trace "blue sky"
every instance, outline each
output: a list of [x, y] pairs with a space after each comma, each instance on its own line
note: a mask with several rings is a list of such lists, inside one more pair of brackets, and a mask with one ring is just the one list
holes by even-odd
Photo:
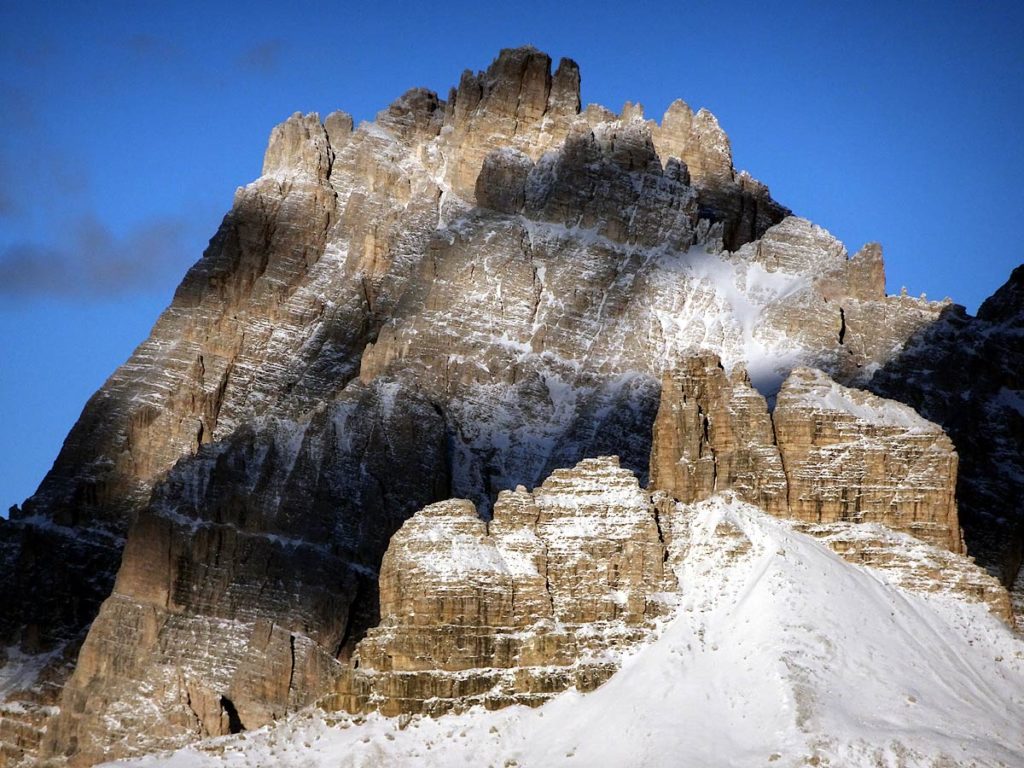
[[358, 120], [370, 118], [410, 86], [427, 86], [444, 96], [464, 68], [483, 69], [502, 47], [531, 43], [553, 55], [576, 58], [583, 73], [583, 100], [618, 109], [625, 100], [639, 101], [657, 118], [675, 97], [713, 110], [732, 139], [736, 164], [768, 183], [777, 199], [832, 231], [853, 251], [869, 239], [883, 242], [890, 290], [952, 297], [973, 311], [1024, 258], [1020, 184], [1024, 174], [1024, 3], [746, 3], [402, 3], [383, 0], [356, 3], [6, 2], [0, 4], [0, 386], [0, 503], [5, 508], [33, 493], [86, 400], [145, 336], [187, 267], [200, 256], [238, 186], [257, 177], [270, 128], [293, 112], [346, 109]]

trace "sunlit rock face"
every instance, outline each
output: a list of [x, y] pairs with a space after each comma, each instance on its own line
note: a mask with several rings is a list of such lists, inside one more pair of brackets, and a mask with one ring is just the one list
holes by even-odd
[[535, 706], [571, 686], [588, 691], [605, 681], [618, 667], [619, 653], [648, 638], [655, 619], [666, 614], [676, 585], [654, 506], [631, 472], [620, 467], [616, 457], [584, 460], [573, 468], [557, 470], [532, 493], [522, 488], [500, 493], [491, 521], [482, 521], [472, 503], [462, 500], [439, 502], [418, 512], [393, 536], [380, 572], [382, 622], [359, 643], [354, 667], [343, 676], [332, 704], [355, 711], [377, 709], [388, 715], [423, 712], [438, 714], [479, 704], [492, 708], [519, 703]]
[[[584, 460], [571, 469], [559, 469], [531, 493], [522, 487], [500, 493], [491, 518], [485, 521], [471, 502], [457, 499], [432, 504], [414, 514], [391, 539], [380, 573], [381, 621], [358, 645], [348, 668], [339, 675], [336, 693], [321, 700], [322, 707], [395, 715], [458, 713], [479, 704], [491, 710], [518, 703], [537, 707], [571, 686], [588, 692], [616, 672], [624, 655], [651, 639], [656, 619], [668, 615], [679, 594], [704, 587], [687, 570], [695, 515], [704, 504], [760, 499], [799, 530], [810, 534], [851, 562], [869, 567], [905, 590], [983, 603], [1003, 621], [1011, 621], [1009, 595], [997, 580], [949, 546], [960, 546], [954, 510], [947, 509], [956, 479], [940, 470], [956, 457], [942, 431], [900, 404], [839, 386], [819, 372], [801, 368], [788, 378], [779, 397], [788, 434], [775, 446], [764, 400], [740, 377], [730, 383], [714, 356], [688, 359], [674, 380], [668, 377], [656, 427], [654, 452], [664, 458], [672, 448], [683, 445], [667, 477], [677, 485], [671, 490], [644, 491], [614, 456]], [[721, 523], [715, 532], [722, 557], [743, 558], [753, 545], [737, 528]], [[828, 486], [810, 482], [815, 464]], [[920, 460], [933, 472], [907, 472]], [[659, 431], [680, 437], [659, 445]], [[906, 519], [910, 501], [918, 520]], [[784, 474], [779, 452], [789, 459]], [[655, 485], [663, 473], [651, 470]], [[940, 524], [952, 527], [939, 536]], [[814, 515], [805, 508], [814, 499]]]
[[716, 354], [703, 354], [682, 360], [680, 365], [664, 374], [659, 410], [653, 428], [650, 480], [653, 488], [665, 491], [682, 503], [694, 503], [723, 490], [734, 490], [740, 497], [773, 514], [788, 514], [788, 483], [775, 437], [773, 423], [764, 397], [752, 387], [743, 369], [738, 367], [728, 376]]
[[952, 442], [939, 426], [922, 418], [908, 406], [839, 384], [818, 369], [796, 368], [782, 385], [770, 415], [764, 397], [753, 389], [740, 368], [727, 376], [717, 355], [705, 354], [687, 360], [665, 376], [659, 412], [654, 425], [650, 484], [687, 504], [724, 491], [733, 491], [741, 498], [772, 513], [808, 523], [878, 523], [956, 553], [964, 552], [955, 499], [958, 458]]
[[[946, 305], [885, 295], [880, 250], [868, 245], [852, 258], [830, 234], [775, 203], [764, 185], [733, 169], [728, 141], [713, 115], [675, 102], [659, 124], [629, 104], [618, 115], [594, 104], [581, 109], [578, 67], [529, 48], [503, 51], [486, 71], [465, 74], [445, 100], [422, 88], [409, 91], [371, 121], [354, 126], [348, 114], [294, 115], [272, 131], [261, 177], [237, 191], [233, 207], [146, 340], [90, 400], [38, 492], [0, 526], [0, 570], [11, 597], [0, 623], [10, 669], [46, 668], [6, 695], [23, 703], [0, 719], [0, 744], [12, 761], [31, 758], [45, 735], [44, 753], [82, 763], [142, 750], [139, 732], [155, 746], [263, 723], [332, 691], [357, 641], [377, 622], [377, 572], [390, 537], [417, 508], [452, 497], [469, 498], [486, 517], [502, 490], [536, 486], [553, 471], [592, 456], [615, 455], [645, 483], [663, 372], [700, 349], [717, 353], [729, 371], [743, 364], [754, 387], [772, 395], [791, 368], [809, 363], [847, 383], [864, 381], [901, 351], [907, 338], [934, 322]], [[80, 644], [83, 658], [63, 695], [60, 690]]]
[[940, 427], [920, 417], [911, 408], [862, 391], [841, 387], [819, 371], [799, 368], [791, 374], [780, 391], [773, 416], [777, 442], [787, 477], [788, 516], [808, 522], [856, 521], [880, 523], [956, 553], [963, 551], [955, 498], [958, 459], [952, 443]]

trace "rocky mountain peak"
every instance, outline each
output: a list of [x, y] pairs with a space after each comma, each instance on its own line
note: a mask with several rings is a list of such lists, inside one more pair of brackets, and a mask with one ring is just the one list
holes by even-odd
[[979, 308], [977, 316], [979, 320], [991, 323], [1011, 323], [1019, 326], [1024, 323], [1024, 264], [1014, 269], [1009, 279], [990, 297], [983, 302]]
[[[495, 702], [540, 701], [556, 690], [599, 684], [615, 666], [575, 665], [572, 655], [644, 637], [673, 576], [664, 566], [673, 541], [684, 542], [688, 517], [675, 509], [725, 491], [805, 525], [886, 525], [958, 557], [957, 457], [944, 433], [857, 415], [906, 413], [858, 394], [852, 386], [938, 383], [900, 396], [932, 419], [955, 427], [960, 391], [985, 386], [987, 405], [973, 416], [999, 433], [1002, 454], [1013, 455], [1014, 367], [985, 361], [1014, 359], [1017, 340], [933, 302], [885, 294], [881, 249], [869, 244], [851, 259], [838, 239], [774, 201], [765, 185], [733, 169], [728, 140], [712, 114], [674, 102], [659, 125], [630, 105], [619, 115], [594, 104], [580, 111], [579, 67], [529, 48], [505, 49], [485, 71], [466, 72], [446, 100], [417, 87], [359, 126], [344, 112], [292, 116], [272, 130], [261, 177], [238, 190], [232, 209], [146, 340], [90, 400], [38, 492], [0, 527], [0, 568], [11, 602], [0, 615], [0, 637], [17, 667], [17, 717], [2, 713], [0, 743], [14, 761], [43, 756], [87, 763], [273, 721], [332, 694], [356, 707], [429, 708], [433, 694], [453, 709], [501, 684]], [[457, 542], [517, 599], [477, 579], [449, 578], [424, 564]], [[972, 363], [937, 374], [913, 350], [953, 347], [972, 333]], [[473, 680], [462, 675], [470, 661], [500, 671]], [[410, 621], [409, 601], [444, 609]], [[978, 479], [987, 469], [966, 455], [961, 465]], [[992, 493], [977, 493], [969, 503], [995, 510]], [[449, 596], [438, 602], [411, 589], [424, 585]], [[404, 568], [422, 575], [422, 585], [404, 584]], [[586, 643], [557, 629], [576, 624]], [[431, 648], [431, 668], [417, 654]]]
[[677, 157], [686, 163], [692, 178], [699, 183], [710, 185], [726, 184], [734, 180], [734, 174], [730, 142], [715, 116], [703, 107], [695, 114], [683, 100], [677, 99], [667, 108], [660, 125], [653, 129], [656, 144], [660, 155], [667, 157]]
[[[297, 112], [273, 129], [264, 158], [262, 174], [266, 176], [284, 173], [291, 175], [308, 176], [317, 182], [327, 181], [333, 156], [327, 130], [316, 113], [304, 114]], [[338, 128], [336, 118], [333, 127]]]

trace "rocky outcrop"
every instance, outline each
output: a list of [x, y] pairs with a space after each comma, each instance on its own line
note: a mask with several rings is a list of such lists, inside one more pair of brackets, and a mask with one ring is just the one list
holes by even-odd
[[837, 384], [820, 371], [796, 369], [780, 390], [773, 417], [776, 438], [787, 478], [788, 517], [807, 522], [855, 521], [880, 523], [956, 553], [964, 552], [955, 499], [957, 456], [952, 443], [939, 426], [924, 419], [907, 406]]
[[[934, 322], [948, 306], [950, 302], [929, 302], [905, 296], [886, 296], [884, 268], [880, 246], [869, 243], [851, 258], [840, 242], [824, 229], [804, 219], [790, 217], [766, 232], [764, 237], [741, 248], [737, 255], [764, 268], [769, 276], [752, 269], [751, 293], [755, 296], [785, 274], [808, 275], [809, 285], [788, 295], [787, 301], [775, 303], [765, 309], [762, 321], [773, 328], [772, 332], [802, 345], [820, 343], [827, 333], [835, 343], [833, 353], [822, 367], [844, 382], [862, 384], [880, 367], [877, 361], [892, 359], [914, 333]], [[747, 358], [752, 371], [756, 360]]]
[[797, 523], [796, 529], [817, 538], [847, 561], [868, 567], [883, 575], [887, 581], [909, 591], [922, 594], [945, 594], [964, 601], [985, 603], [991, 612], [1009, 625], [1014, 626], [1014, 613], [1007, 589], [970, 558], [953, 553], [945, 548], [926, 544], [918, 538], [897, 532], [882, 524], [836, 522], [832, 523]]
[[[338, 677], [338, 692], [320, 701], [322, 706], [356, 712], [378, 711], [389, 716], [458, 712], [480, 704], [491, 710], [515, 704], [537, 706], [571, 686], [586, 692], [600, 685], [616, 671], [623, 653], [650, 638], [654, 624], [689, 586], [683, 579], [692, 547], [694, 519], [708, 498], [721, 505], [723, 494], [711, 492], [690, 504], [678, 501], [663, 491], [645, 492], [614, 457], [585, 460], [572, 469], [558, 470], [533, 492], [521, 488], [500, 493], [491, 520], [484, 520], [468, 500], [448, 500], [417, 511], [392, 538], [380, 572], [381, 621], [358, 645], [348, 667]], [[795, 521], [794, 527], [815, 537], [851, 562], [873, 569], [879, 577], [910, 592], [984, 603], [1005, 622], [1011, 617], [1006, 589], [969, 559], [876, 523]], [[743, 532], [723, 519], [714, 530], [718, 555], [727, 559], [743, 558], [753, 545]], [[724, 504], [734, 504], [737, 493], [728, 489]]]
[[[361, 630], [375, 621], [377, 557], [396, 528], [415, 509], [447, 492], [444, 427], [431, 406], [413, 394], [402, 398], [396, 386], [378, 382], [372, 387], [347, 388], [345, 396], [319, 409], [305, 422], [270, 421], [232, 440], [205, 447], [192, 462], [178, 465], [157, 491], [152, 504], [132, 527], [112, 597], [106, 600], [92, 626], [42, 749], [52, 755], [69, 755], [73, 764], [88, 764], [115, 756], [262, 725], [313, 702], [331, 687]], [[394, 465], [408, 468], [408, 474], [391, 475]], [[323, 437], [343, 425], [330, 441]]]
[[409, 519], [392, 539], [380, 571], [381, 623], [358, 644], [353, 668], [344, 675], [334, 705], [353, 711], [377, 709], [388, 715], [423, 712], [438, 714], [479, 704], [492, 708], [514, 704], [538, 705], [569, 686], [588, 691], [605, 681], [617, 668], [617, 653], [647, 637], [655, 619], [664, 614], [676, 585], [651, 499], [640, 488], [635, 476], [613, 458], [587, 459], [572, 469], [558, 470], [532, 493], [522, 488], [500, 493], [491, 520], [484, 522], [471, 502], [457, 499], [428, 506]]
[[944, 428], [956, 446], [960, 459], [957, 495], [967, 549], [1008, 587], [1013, 586], [1016, 602], [1024, 607], [1024, 407], [1024, 265], [1015, 269], [1009, 281], [979, 307], [977, 317], [970, 317], [961, 306], [949, 305], [939, 320], [917, 333], [902, 352], [878, 370], [867, 386], [878, 394], [901, 401]]
[[752, 389], [741, 368], [728, 377], [716, 355], [704, 355], [689, 359], [665, 376], [662, 401], [654, 427], [651, 467], [651, 485], [688, 504], [727, 490], [771, 513], [810, 523], [855, 522], [879, 523], [956, 553], [964, 552], [955, 500], [957, 454], [941, 427], [922, 418], [907, 406], [840, 385], [823, 372], [802, 367], [793, 371], [782, 386], [770, 417], [764, 397]]
[[504, 51], [485, 72], [464, 71], [457, 88], [453, 88], [444, 107], [444, 124], [450, 131], [446, 143], [457, 150], [446, 169], [445, 179], [453, 192], [467, 200], [472, 200], [478, 174], [485, 158], [490, 152], [508, 148], [520, 150], [536, 161], [545, 152], [558, 146], [565, 138], [580, 109], [580, 75], [577, 63], [563, 58], [552, 76], [550, 56], [530, 47]]
[[663, 376], [660, 404], [653, 428], [650, 479], [652, 488], [666, 491], [681, 502], [693, 503], [725, 489], [734, 491], [741, 498], [773, 514], [782, 515], [787, 512], [787, 479], [773, 433], [773, 426], [765, 398], [752, 387], [745, 371], [739, 366], [729, 376], [715, 355], [699, 355], [687, 359]]
[[706, 109], [701, 109], [695, 114], [683, 100], [677, 99], [669, 106], [662, 119], [661, 124], [652, 131], [654, 143], [662, 157], [676, 157], [684, 162], [692, 180], [701, 185], [710, 186], [730, 184], [735, 179], [730, 142], [714, 115]]

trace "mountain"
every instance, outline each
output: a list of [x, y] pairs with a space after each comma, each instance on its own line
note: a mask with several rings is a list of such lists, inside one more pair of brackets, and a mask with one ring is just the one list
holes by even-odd
[[[902, 563], [905, 581], [971, 594], [1007, 619], [1007, 593], [962, 556], [964, 546], [1009, 585], [1020, 568], [1021, 513], [1005, 511], [1021, 487], [1019, 322], [1023, 314], [1018, 274], [972, 319], [950, 303], [886, 295], [881, 247], [870, 243], [852, 256], [831, 234], [773, 201], [766, 186], [733, 168], [729, 141], [712, 114], [676, 101], [657, 123], [628, 103], [618, 115], [594, 104], [581, 109], [579, 68], [530, 48], [504, 50], [485, 72], [466, 72], [445, 100], [422, 88], [409, 91], [371, 121], [355, 126], [348, 115], [294, 115], [272, 131], [260, 178], [237, 192], [233, 207], [146, 340], [90, 400], [37, 493], [0, 524], [0, 565], [8, 608], [1, 613], [0, 746], [8, 765], [39, 758], [81, 765], [263, 726], [317, 702], [357, 709], [388, 698], [359, 664], [377, 642], [380, 660], [416, 655], [389, 644], [387, 609], [406, 603], [411, 584], [386, 580], [390, 541], [419, 510], [441, 510], [426, 531], [502, 518], [502, 493], [514, 492], [524, 508], [543, 507], [544, 488], [584, 460], [618, 456], [618, 477], [635, 501], [651, 489], [687, 505], [728, 489], [772, 513], [827, 527], [811, 532], [864, 564]], [[622, 590], [628, 620], [606, 597], [591, 605], [571, 588], [553, 622], [623, 621], [630, 647], [645, 641], [663, 616], [635, 607], [680, 587], [670, 570], [649, 564]], [[877, 523], [920, 538], [937, 573], [910, 566], [913, 539], [854, 535], [840, 525], [850, 521]], [[524, 695], [600, 684], [615, 666], [597, 666], [524, 685]], [[669, 553], [658, 519], [633, 516], [628, 550]], [[573, 667], [588, 644], [539, 641], [538, 658]], [[842, 385], [863, 387], [919, 408], [915, 412]], [[510, 607], [502, 615], [527, 627], [539, 616]], [[463, 597], [449, 619], [485, 604]], [[968, 364], [978, 396], [961, 396]], [[540, 523], [517, 534], [546, 542]], [[973, 403], [964, 428], [956, 400]], [[611, 554], [586, 554], [600, 571]], [[615, 578], [632, 574], [633, 553]]]

